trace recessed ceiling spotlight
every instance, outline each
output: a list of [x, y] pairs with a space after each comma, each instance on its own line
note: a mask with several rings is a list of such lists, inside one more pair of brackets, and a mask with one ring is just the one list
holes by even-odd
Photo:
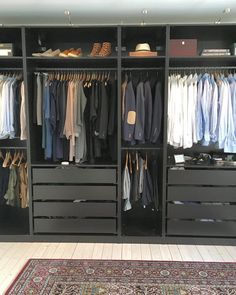
[[64, 13], [66, 16], [70, 16], [71, 14], [72, 13], [68, 10], [65, 10]]
[[231, 12], [231, 8], [225, 8], [223, 11], [223, 13], [227, 14]]
[[147, 13], [148, 15], [148, 10], [146, 8], [142, 10], [141, 13], [146, 15]]
[[221, 23], [221, 19], [219, 19], [214, 22], [216, 24], [220, 24]]
[[142, 21], [140, 24], [141, 26], [145, 26], [146, 25], [145, 21]]

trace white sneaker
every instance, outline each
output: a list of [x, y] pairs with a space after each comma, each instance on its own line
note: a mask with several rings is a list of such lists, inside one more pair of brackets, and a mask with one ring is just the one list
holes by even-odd
[[47, 53], [46, 52], [41, 56], [48, 57], [54, 57], [59, 56], [60, 52], [60, 50], [58, 49], [56, 50], [55, 50], [51, 52]]
[[45, 56], [46, 53], [46, 55], [52, 52], [52, 49], [48, 49], [48, 50], [42, 53], [32, 53], [32, 56], [36, 57]]

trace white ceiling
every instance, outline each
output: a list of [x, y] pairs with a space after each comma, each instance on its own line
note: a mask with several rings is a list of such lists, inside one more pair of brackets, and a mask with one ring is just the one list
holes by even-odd
[[[83, 24], [140, 24], [143, 20], [146, 24], [165, 23], [213, 23], [220, 18], [222, 23], [236, 23], [236, 0], [147, 0], [145, 1], [137, 0], [49, 0], [0, 0], [0, 24], [33, 24], [37, 25], [58, 24], [69, 24], [69, 19], [63, 12], [68, 9], [71, 13], [71, 24]], [[229, 7], [232, 11], [228, 14], [223, 13], [224, 9]], [[143, 9], [147, 9], [149, 14], [142, 14]]]

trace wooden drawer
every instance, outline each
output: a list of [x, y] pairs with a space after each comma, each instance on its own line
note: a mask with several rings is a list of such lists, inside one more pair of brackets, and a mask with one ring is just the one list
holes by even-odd
[[179, 204], [181, 205], [173, 204], [168, 204], [167, 215], [168, 218], [189, 219], [211, 219], [236, 220], [236, 206], [232, 205], [218, 205], [188, 204]]
[[116, 234], [116, 219], [40, 219], [34, 218], [34, 233], [68, 233], [101, 234]]
[[197, 169], [193, 170], [169, 170], [168, 173], [168, 184], [174, 184], [205, 185], [236, 185], [236, 171], [230, 171], [216, 170], [218, 171], [206, 170]]
[[33, 168], [32, 171], [33, 183], [37, 184], [38, 183], [79, 183], [116, 183], [116, 169], [101, 169], [73, 167], [62, 167], [56, 168]]
[[89, 185], [85, 186], [79, 185], [75, 186], [71, 185], [33, 185], [33, 200], [77, 200], [81, 199], [86, 200], [105, 200], [116, 201], [117, 197], [116, 196], [116, 186], [103, 186]]
[[174, 220], [171, 220], [167, 221], [167, 234], [170, 235], [192, 236], [212, 236], [216, 237], [218, 236], [223, 237], [236, 236], [236, 222], [224, 221], [226, 222], [208, 222], [196, 221]]
[[201, 201], [230, 202], [236, 202], [236, 187], [210, 187], [178, 186], [169, 186], [167, 195], [168, 201]]
[[105, 203], [85, 202], [34, 202], [34, 217], [45, 216], [52, 216], [57, 217], [61, 216], [80, 217], [116, 217], [116, 203]]

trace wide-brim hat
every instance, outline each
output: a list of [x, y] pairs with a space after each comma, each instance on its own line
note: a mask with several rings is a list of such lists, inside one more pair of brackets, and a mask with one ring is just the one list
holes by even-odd
[[135, 51], [151, 51], [150, 46], [148, 43], [140, 43], [136, 45]]

